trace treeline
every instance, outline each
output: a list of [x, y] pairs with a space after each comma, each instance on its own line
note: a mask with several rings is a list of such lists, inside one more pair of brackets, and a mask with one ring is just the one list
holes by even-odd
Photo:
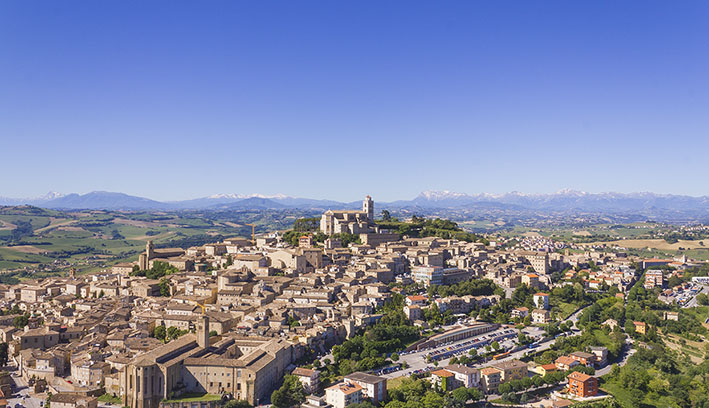
[[[472, 280], [466, 281], [451, 285], [432, 285], [427, 288], [428, 295], [431, 297], [437, 295], [441, 297], [456, 296], [464, 296], [468, 295], [473, 296], [487, 296], [496, 294], [498, 287], [491, 279], [474, 279]], [[497, 294], [503, 294], [503, 292]]]
[[220, 234], [216, 235], [198, 234], [187, 236], [181, 233], [177, 233], [183, 237], [174, 239], [155, 245], [155, 248], [182, 248], [184, 249], [195, 246], [200, 246], [211, 243], [223, 241], [226, 237]]
[[[285, 231], [282, 238], [292, 246], [297, 247], [299, 244], [299, 240], [302, 236], [313, 235], [313, 241], [317, 243], [323, 243], [329, 236], [318, 231], [314, 233], [294, 230]], [[358, 244], [362, 244], [360, 237], [358, 235], [346, 233], [338, 233], [329, 237], [340, 239], [343, 247], [347, 247], [351, 243]]]
[[147, 270], [140, 270], [137, 264], [133, 267], [133, 271], [130, 272], [130, 276], [144, 276], [149, 279], [159, 279], [166, 276], [179, 272], [179, 269], [173, 266], [166, 262], [158, 261], [153, 262], [153, 267]]
[[686, 358], [680, 356], [674, 351], [659, 343], [651, 342], [644, 347], [639, 347], [634, 355], [629, 358], [627, 364], [621, 368], [614, 366], [608, 376], [604, 377], [604, 382], [607, 388], [624, 390], [614, 394], [624, 406], [641, 407], [646, 406], [669, 407], [709, 407], [709, 373], [709, 360], [705, 360], [700, 364], [694, 364]]
[[391, 230], [403, 236], [418, 238], [425, 237], [439, 237], [445, 239], [455, 239], [468, 242], [480, 242], [488, 246], [489, 241], [483, 237], [473, 233], [466, 232], [459, 227], [458, 224], [452, 221], [438, 218], [432, 219], [425, 218], [414, 215], [409, 222], [403, 222], [393, 218], [388, 221], [385, 220], [377, 221], [378, 226], [383, 229]]
[[20, 220], [14, 220], [13, 224], [17, 227], [11, 231], [9, 235], [0, 236], [0, 241], [5, 241], [9, 243], [21, 241], [23, 238], [32, 236], [34, 231], [33, 227], [30, 221]]

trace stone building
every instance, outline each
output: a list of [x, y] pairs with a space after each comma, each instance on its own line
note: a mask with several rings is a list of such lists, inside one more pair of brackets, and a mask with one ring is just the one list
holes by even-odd
[[287, 366], [295, 359], [292, 344], [284, 340], [270, 338], [208, 337], [209, 318], [203, 315], [197, 319], [196, 334], [187, 334], [137, 357], [124, 368], [125, 394], [123, 404], [132, 408], [157, 408], [161, 400], [173, 398], [185, 393], [233, 394], [234, 398], [247, 400], [251, 405], [257, 405], [267, 399], [284, 374]]
[[374, 221], [374, 203], [370, 196], [367, 196], [363, 202], [362, 211], [342, 210], [337, 211], [329, 210], [324, 213], [321, 218], [320, 229], [324, 234], [330, 235], [342, 233], [357, 234], [370, 232], [370, 226]]

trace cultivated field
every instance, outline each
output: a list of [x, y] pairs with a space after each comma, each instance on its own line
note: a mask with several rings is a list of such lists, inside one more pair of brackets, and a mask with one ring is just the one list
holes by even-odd
[[604, 245], [608, 247], [618, 246], [620, 247], [638, 249], [649, 248], [666, 251], [673, 251], [705, 248], [705, 244], [709, 248], [709, 241], [705, 242], [700, 240], [680, 240], [675, 243], [669, 243], [662, 239], [627, 239], [625, 240], [621, 240], [600, 242], [595, 242], [580, 244], [584, 246], [593, 246]]

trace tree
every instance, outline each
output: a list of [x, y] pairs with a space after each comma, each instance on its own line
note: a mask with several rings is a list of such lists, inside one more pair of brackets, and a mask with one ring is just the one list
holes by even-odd
[[386, 210], [382, 210], [381, 215], [382, 213], [382, 220], [387, 222], [390, 221], [391, 221], [391, 215], [389, 211], [385, 209]]
[[187, 332], [179, 329], [177, 327], [171, 326], [167, 328], [167, 338], [171, 340], [174, 340], [178, 338]]
[[467, 388], [463, 387], [460, 387], [452, 391], [453, 398], [457, 401], [461, 403], [465, 403], [469, 398], [469, 393]]
[[160, 280], [159, 285], [160, 295], [164, 297], [168, 297], [171, 296], [171, 288], [169, 282], [166, 278], [164, 278]]
[[29, 322], [29, 317], [25, 314], [26, 315], [16, 316], [13, 320], [13, 324], [16, 328], [21, 329], [25, 327]]
[[0, 344], [0, 367], [4, 367], [7, 364], [8, 360], [8, 344], [5, 342], [1, 343]]
[[444, 400], [441, 395], [432, 391], [428, 391], [421, 400], [425, 408], [442, 408]]
[[496, 351], [498, 351], [499, 350], [501, 346], [500, 346], [499, 342], [495, 341], [491, 344], [491, 347]]
[[391, 360], [395, 362], [399, 360], [399, 354], [397, 353], [392, 353], [390, 357]]
[[298, 377], [291, 375], [285, 375], [283, 383], [281, 387], [273, 392], [271, 396], [271, 403], [277, 408], [286, 408], [303, 403], [305, 400], [305, 391]]
[[223, 405], [223, 408], [252, 408], [252, 404], [251, 406], [247, 401], [243, 400], [230, 400]]
[[164, 326], [160, 325], [161, 326], [156, 326], [153, 332], [153, 335], [155, 338], [164, 342], [167, 334], [166, 329]]
[[510, 382], [506, 382], [501, 384], [498, 386], [498, 392], [501, 394], [505, 394], [511, 392], [513, 387], [512, 388], [512, 384]]

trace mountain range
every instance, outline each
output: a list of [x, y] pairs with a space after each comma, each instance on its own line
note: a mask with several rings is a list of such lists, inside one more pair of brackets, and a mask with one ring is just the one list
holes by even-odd
[[[407, 208], [434, 209], [497, 208], [571, 212], [578, 211], [603, 212], [668, 211], [709, 214], [709, 196], [698, 197], [679, 195], [648, 193], [589, 193], [571, 190], [563, 190], [552, 194], [530, 194], [515, 192], [500, 194], [469, 194], [447, 191], [424, 191], [413, 199], [376, 203], [379, 209], [403, 209]], [[285, 209], [289, 208], [312, 209], [349, 209], [360, 208], [362, 202], [341, 202], [330, 200], [289, 197], [284, 195], [238, 194], [221, 194], [189, 200], [163, 202], [116, 192], [95, 191], [85, 194], [63, 194], [52, 192], [40, 197], [19, 199], [0, 197], [0, 205], [32, 205], [46, 208], [70, 210], [81, 209], [130, 210], [229, 210], [252, 209]]]

